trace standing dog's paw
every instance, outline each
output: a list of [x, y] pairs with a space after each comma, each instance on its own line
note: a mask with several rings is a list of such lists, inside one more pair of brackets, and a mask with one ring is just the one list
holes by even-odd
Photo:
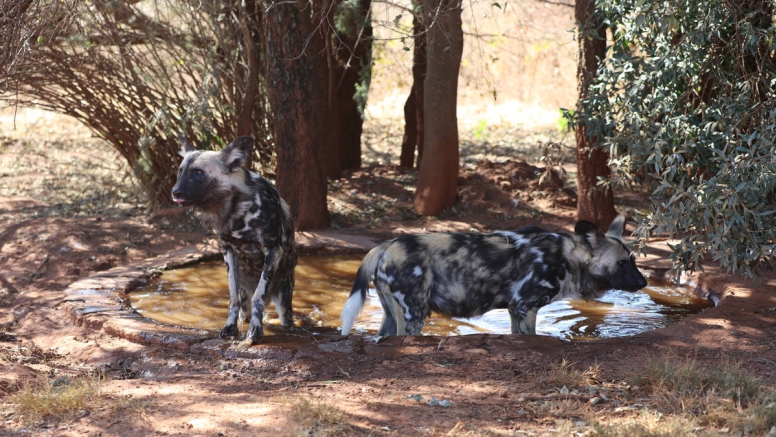
[[259, 326], [250, 326], [250, 327], [244, 339], [241, 343], [241, 345], [245, 344], [250, 345], [257, 344], [263, 335], [263, 328], [260, 324]]
[[227, 325], [220, 331], [219, 336], [220, 338], [229, 337], [233, 337], [237, 335], [238, 333], [237, 325], [235, 324], [230, 324], [232, 325]]

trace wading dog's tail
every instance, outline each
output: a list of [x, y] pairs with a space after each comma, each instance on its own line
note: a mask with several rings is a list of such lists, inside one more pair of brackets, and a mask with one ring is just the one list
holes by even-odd
[[356, 318], [361, 311], [364, 305], [370, 282], [374, 275], [379, 262], [389, 242], [385, 242], [369, 251], [363, 260], [357, 272], [354, 284], [348, 299], [343, 308], [341, 316], [342, 324], [341, 335], [349, 335]]

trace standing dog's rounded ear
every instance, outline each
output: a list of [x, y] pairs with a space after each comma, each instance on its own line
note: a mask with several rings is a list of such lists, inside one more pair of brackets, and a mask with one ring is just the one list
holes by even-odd
[[579, 220], [575, 226], [574, 232], [579, 236], [583, 237], [590, 245], [594, 247], [598, 245], [599, 241], [604, 238], [604, 236], [595, 224], [591, 222], [584, 220]]
[[229, 172], [233, 172], [244, 165], [247, 161], [253, 146], [253, 138], [250, 136], [242, 136], [237, 138], [223, 149], [220, 153], [224, 164], [227, 168]]
[[617, 238], [621, 238], [624, 232], [625, 228], [625, 216], [621, 214], [617, 216], [611, 224], [609, 228], [606, 233], [606, 235], [612, 237]]
[[178, 153], [180, 156], [184, 157], [189, 153], [194, 151], [197, 150], [196, 148], [186, 141], [185, 137], [183, 135], [179, 135], [178, 138], [180, 146], [181, 147]]

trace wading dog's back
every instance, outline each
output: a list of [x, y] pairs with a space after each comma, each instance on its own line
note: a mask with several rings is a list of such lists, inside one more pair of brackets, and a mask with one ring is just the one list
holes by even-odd
[[646, 281], [636, 267], [632, 255], [620, 237], [624, 228], [624, 217], [618, 217], [605, 235], [589, 222], [579, 221], [574, 234], [550, 233], [536, 227], [526, 227], [516, 231], [487, 234], [462, 233], [456, 234], [436, 233], [405, 235], [383, 243], [368, 253], [358, 271], [354, 286], [342, 314], [342, 335], [348, 334], [365, 300], [369, 282], [373, 280], [385, 313], [379, 335], [418, 335], [431, 311], [453, 317], [474, 317], [498, 308], [509, 308], [512, 333], [534, 333], [536, 312], [543, 306], [555, 300], [566, 298], [591, 299], [612, 288], [635, 291], [646, 286]]

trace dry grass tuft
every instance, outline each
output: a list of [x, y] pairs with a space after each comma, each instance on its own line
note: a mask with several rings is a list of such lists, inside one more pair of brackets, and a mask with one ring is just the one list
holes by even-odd
[[684, 401], [690, 397], [696, 403], [704, 403], [715, 400], [745, 406], [759, 397], [762, 387], [762, 381], [744, 371], [740, 362], [723, 356], [719, 363], [712, 366], [703, 365], [693, 358], [680, 359], [670, 356], [650, 357], [643, 374], [636, 378], [636, 384], [650, 389], [656, 398], [666, 400], [662, 405], [673, 411], [687, 411], [689, 405]]
[[90, 376], [83, 376], [71, 379], [61, 377], [53, 380], [37, 381], [25, 385], [7, 399], [8, 404], [12, 405], [18, 421], [25, 425], [35, 425], [45, 422], [61, 422], [88, 416], [97, 421], [104, 419], [114, 421], [118, 418], [125, 420], [138, 416], [142, 417], [149, 404], [149, 401], [137, 400], [130, 397], [116, 397], [101, 392], [102, 382], [98, 377]]
[[540, 377], [540, 386], [544, 389], [553, 389], [565, 387], [571, 389], [583, 387], [594, 384], [599, 372], [599, 365], [592, 366], [586, 370], [579, 370], [574, 367], [576, 363], [563, 358], [561, 362], [550, 366]]
[[301, 398], [293, 401], [291, 408], [291, 417], [297, 425], [297, 429], [293, 436], [327, 437], [332, 436], [341, 436], [350, 435], [350, 427], [342, 411], [319, 400], [305, 398]]
[[637, 417], [629, 417], [616, 422], [604, 425], [598, 424], [586, 435], [589, 437], [670, 437], [696, 435], [697, 427], [692, 420], [682, 417], [666, 417], [659, 413], [642, 410]]
[[14, 405], [18, 416], [22, 422], [29, 425], [39, 423], [46, 420], [63, 420], [72, 416], [83, 416], [88, 414], [89, 409], [95, 406], [95, 400], [99, 395], [99, 381], [92, 378], [79, 378], [71, 381], [64, 378], [60, 378], [52, 381], [35, 382], [25, 386], [10, 397], [9, 402]]
[[776, 425], [776, 391], [764, 381], [746, 372], [740, 362], [723, 355], [718, 363], [703, 364], [691, 357], [680, 357], [670, 355], [650, 357], [641, 374], [634, 377], [634, 383], [644, 388], [651, 396], [638, 417], [629, 417], [625, 421], [596, 426], [596, 435], [604, 437], [696, 435], [698, 430], [718, 430], [722, 433], [731, 433], [735, 435], [763, 435]]

